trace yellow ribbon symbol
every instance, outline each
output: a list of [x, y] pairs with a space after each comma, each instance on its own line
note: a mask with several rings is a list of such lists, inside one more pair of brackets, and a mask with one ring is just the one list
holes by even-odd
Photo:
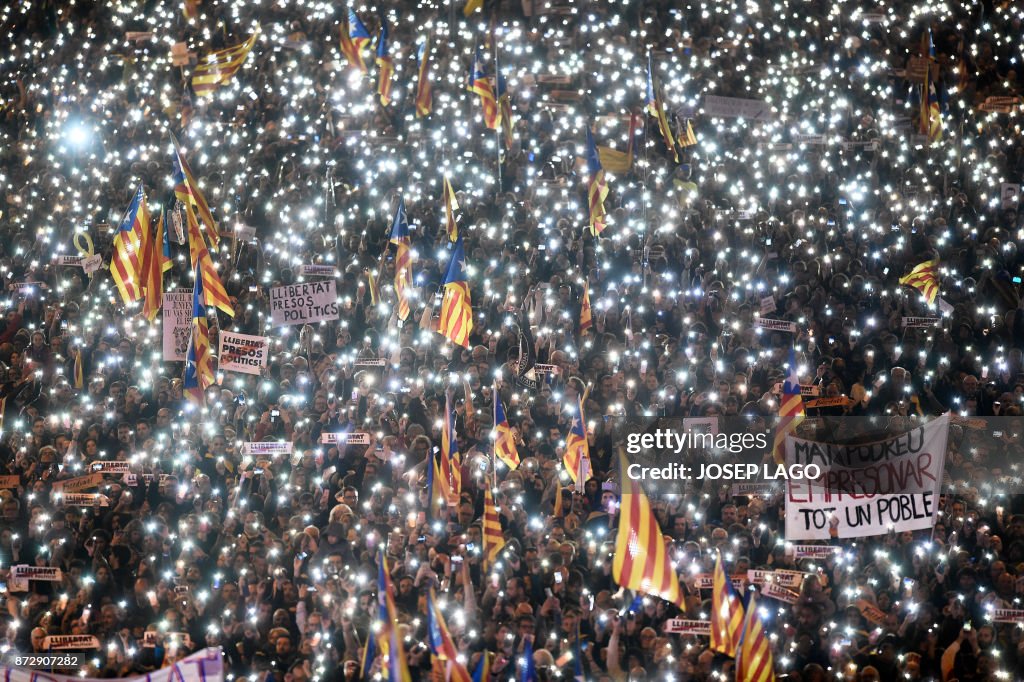
[[90, 278], [99, 267], [91, 269], [86, 269], [86, 261], [95, 256], [95, 250], [93, 241], [88, 233], [78, 232], [73, 236], [73, 243], [79, 254], [83, 260], [83, 267]]

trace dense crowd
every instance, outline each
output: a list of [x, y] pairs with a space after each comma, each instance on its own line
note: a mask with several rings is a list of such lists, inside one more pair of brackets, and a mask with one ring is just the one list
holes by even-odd
[[[806, 571], [796, 604], [760, 600], [779, 675], [793, 680], [1024, 679], [1024, 638], [1017, 624], [992, 622], [990, 609], [1018, 607], [1024, 587], [1024, 499], [989, 479], [997, 456], [1013, 461], [1024, 421], [1024, 324], [1017, 202], [1022, 165], [1019, 114], [982, 111], [987, 97], [1019, 95], [1022, 10], [1013, 3], [857, 3], [489, 2], [470, 19], [446, 4], [393, 2], [355, 8], [372, 31], [388, 16], [396, 71], [392, 104], [380, 106], [368, 46], [369, 77], [346, 65], [337, 45], [342, 6], [310, 1], [188, 3], [194, 18], [173, 1], [74, 3], [32, 0], [0, 9], [8, 51], [0, 65], [0, 272], [5, 284], [0, 338], [3, 426], [0, 442], [0, 650], [46, 651], [47, 636], [95, 634], [100, 649], [88, 649], [92, 677], [122, 677], [153, 670], [203, 647], [222, 647], [231, 675], [259, 680], [355, 679], [382, 675], [382, 660], [361, 655], [377, 626], [380, 554], [387, 556], [402, 640], [414, 680], [432, 675], [425, 601], [432, 586], [468, 670], [488, 651], [492, 680], [573, 678], [579, 655], [585, 680], [730, 680], [733, 660], [708, 650], [708, 637], [664, 633], [669, 618], [708, 619], [710, 595], [691, 576], [710, 572], [720, 548], [729, 574], [764, 567]], [[786, 540], [781, 495], [737, 497], [716, 481], [652, 499], [683, 581], [687, 609], [622, 590], [612, 579], [621, 424], [646, 417], [775, 416], [792, 348], [811, 415], [960, 415], [950, 439], [949, 486], [935, 530], [838, 542], [829, 559], [797, 558]], [[184, 395], [181, 363], [163, 360], [161, 327], [122, 304], [106, 269], [89, 274], [54, 260], [93, 248], [110, 263], [111, 238], [139, 182], [176, 223], [168, 130], [176, 132], [224, 233], [246, 225], [255, 235], [222, 239], [214, 258], [236, 314], [209, 312], [211, 328], [271, 337], [270, 364], [260, 376], [224, 372], [199, 405]], [[448, 254], [441, 186], [446, 173], [456, 190], [474, 314], [468, 348], [453, 347], [434, 331]], [[270, 324], [269, 289], [303, 280], [302, 264], [335, 265], [341, 320], [301, 327]], [[262, 35], [237, 77], [211, 98], [192, 97], [170, 47], [179, 42], [198, 55], [246, 40], [258, 23]], [[592, 125], [597, 143], [626, 151], [631, 113], [640, 119], [628, 171], [609, 175], [608, 227], [596, 238], [588, 230], [585, 130]], [[462, 468], [460, 501], [432, 520], [425, 462], [439, 444], [447, 396], [452, 400]], [[511, 143], [482, 125], [479, 100], [464, 87], [476, 47], [507, 81], [514, 119]], [[390, 228], [400, 197], [412, 226], [416, 296], [407, 323], [397, 323]], [[941, 140], [920, 134], [919, 86], [903, 72], [909, 58], [928, 58], [928, 34], [936, 52], [928, 64], [943, 118]], [[561, 462], [576, 400], [583, 396], [593, 478], [575, 487]], [[644, 108], [648, 51], [673, 127], [697, 135], [675, 158]], [[416, 42], [433, 31], [434, 113], [414, 117]], [[92, 505], [70, 504], [54, 488], [95, 471], [103, 460], [131, 462], [129, 473], [103, 473]], [[485, 567], [481, 551], [485, 485], [493, 487], [506, 544], [499, 561]], [[493, 458], [494, 392], [500, 395], [523, 462], [513, 472]], [[762, 100], [771, 117], [714, 119], [700, 110], [707, 94]], [[933, 304], [898, 279], [928, 259], [938, 261], [939, 297]], [[192, 286], [188, 248], [172, 232], [173, 265], [165, 289]], [[516, 384], [525, 327], [541, 370], [537, 388]], [[258, 460], [243, 453], [243, 442], [291, 442], [292, 453]], [[60, 580], [20, 581], [11, 566], [60, 567]], [[323, 434], [369, 432], [370, 444], [323, 444]], [[594, 326], [580, 334], [581, 305], [588, 286]], [[757, 317], [793, 322], [795, 332], [759, 329]], [[970, 419], [1001, 417], [997, 432]]]

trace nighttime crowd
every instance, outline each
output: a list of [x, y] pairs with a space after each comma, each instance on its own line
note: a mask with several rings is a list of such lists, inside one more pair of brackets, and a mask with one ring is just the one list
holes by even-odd
[[[338, 48], [340, 5], [300, 2], [187, 2], [119, 2], [24, 2], [0, 11], [10, 51], [0, 63], [0, 400], [0, 651], [47, 652], [47, 636], [94, 635], [99, 648], [84, 647], [90, 677], [142, 676], [205, 647], [220, 647], [231, 676], [289, 681], [381, 679], [384, 657], [363, 660], [379, 619], [379, 558], [385, 555], [412, 680], [443, 679], [428, 648], [427, 593], [433, 588], [464, 665], [472, 673], [485, 656], [490, 680], [693, 680], [733, 679], [733, 659], [709, 650], [707, 636], [665, 633], [669, 619], [708, 620], [712, 592], [697, 585], [721, 551], [728, 575], [762, 568], [804, 571], [795, 603], [759, 598], [779, 680], [1024, 680], [1024, 627], [991, 619], [992, 609], [1017, 609], [1024, 590], [1024, 498], [993, 472], [1018, 457], [1024, 426], [1024, 258], [1016, 199], [1024, 161], [1018, 112], [983, 111], [987, 98], [1018, 96], [1023, 12], [1009, 3], [758, 3], [588, 2], [488, 2], [470, 19], [444, 3], [383, 2], [358, 10], [373, 35], [387, 12], [396, 72], [391, 104], [378, 100], [371, 46], [365, 47], [368, 77], [346, 63]], [[778, 411], [793, 349], [808, 416], [929, 418], [952, 412], [945, 489], [935, 530], [838, 541], [819, 557], [800, 557], [786, 540], [782, 494], [734, 496], [729, 482], [705, 481], [650, 499], [684, 585], [686, 608], [621, 589], [612, 578], [623, 423], [647, 418], [730, 417], [766, 429]], [[270, 361], [259, 376], [225, 371], [198, 403], [185, 395], [182, 362], [164, 361], [161, 328], [121, 302], [108, 271], [57, 264], [55, 256], [100, 254], [110, 263], [113, 234], [140, 181], [171, 226], [184, 220], [172, 192], [170, 130], [177, 135], [225, 237], [213, 255], [235, 315], [208, 308], [210, 329], [270, 337]], [[441, 180], [447, 175], [455, 188], [474, 316], [467, 347], [455, 347], [435, 331], [449, 253]], [[269, 289], [302, 281], [302, 264], [335, 266], [340, 320], [278, 328], [270, 322]], [[183, 80], [194, 64], [171, 64], [171, 44], [182, 43], [199, 55], [244, 41], [258, 22], [262, 36], [225, 91], [199, 99]], [[625, 152], [631, 114], [638, 121], [628, 169], [608, 175], [607, 227], [596, 237], [588, 227], [586, 127], [600, 144]], [[509, 135], [486, 128], [465, 77], [477, 46], [507, 81], [514, 121]], [[447, 400], [452, 406], [462, 473], [459, 501], [433, 519], [426, 461], [440, 444]], [[390, 227], [401, 198], [411, 226], [415, 295], [408, 320], [398, 322]], [[581, 398], [593, 477], [576, 486], [561, 458]], [[941, 114], [942, 134], [921, 133], [918, 83], [905, 71], [909, 58], [925, 59]], [[774, 114], [757, 120], [706, 116], [699, 107], [707, 94], [768, 101]], [[432, 29], [433, 113], [415, 117], [416, 41]], [[494, 396], [499, 395], [522, 461], [514, 471], [494, 459], [492, 439]], [[678, 144], [670, 150], [644, 106], [648, 51]], [[485, 566], [482, 550], [484, 488], [492, 487], [506, 544], [497, 562]], [[188, 246], [171, 231], [166, 291], [192, 286]], [[938, 297], [932, 302], [898, 280], [925, 261], [937, 261]], [[68, 504], [63, 482], [97, 473], [90, 504]], [[19, 565], [60, 568], [60, 580], [20, 580], [10, 570]], [[290, 442], [288, 454], [252, 458], [243, 443]], [[522, 359], [537, 363], [537, 385], [516, 380]], [[758, 328], [758, 317], [792, 323], [792, 332]], [[102, 471], [101, 462], [130, 462], [129, 471]], [[586, 290], [593, 324], [580, 332]]]

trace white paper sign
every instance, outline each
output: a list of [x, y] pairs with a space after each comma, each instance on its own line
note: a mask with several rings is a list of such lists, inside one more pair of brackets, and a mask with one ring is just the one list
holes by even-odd
[[181, 361], [185, 360], [191, 333], [193, 291], [188, 289], [164, 293], [162, 297], [163, 357], [164, 361]]
[[220, 370], [259, 375], [262, 369], [267, 366], [270, 350], [269, 338], [235, 333], [221, 330], [219, 334], [219, 343], [218, 354]]
[[759, 317], [756, 321], [757, 327], [771, 331], [778, 331], [790, 333], [796, 333], [797, 327], [795, 323], [788, 321]]
[[712, 117], [741, 118], [764, 121], [771, 120], [775, 117], [771, 109], [771, 105], [764, 101], [749, 99], [707, 95], [704, 101], [704, 115]]
[[335, 277], [337, 270], [336, 266], [331, 265], [311, 264], [304, 264], [299, 266], [298, 270], [298, 274], [304, 276], [329, 277]]
[[102, 257], [99, 253], [82, 259], [82, 266], [86, 274], [92, 274], [99, 270], [103, 266]]
[[247, 455], [274, 455], [291, 454], [293, 450], [293, 443], [289, 442], [280, 442], [264, 441], [262, 442], [244, 442], [242, 446], [242, 454]]
[[320, 280], [271, 288], [270, 293], [271, 313], [272, 323], [276, 326], [286, 326], [338, 319], [340, 314], [336, 291], [336, 282], [332, 280]]
[[937, 517], [939, 495], [943, 474], [949, 419], [947, 414], [911, 431], [878, 442], [841, 445], [818, 442], [787, 436], [785, 448], [787, 467], [795, 464], [819, 466], [822, 472], [817, 479], [788, 479], [786, 495], [786, 538], [792, 540], [828, 540], [834, 526], [837, 538], [855, 538], [932, 528]]

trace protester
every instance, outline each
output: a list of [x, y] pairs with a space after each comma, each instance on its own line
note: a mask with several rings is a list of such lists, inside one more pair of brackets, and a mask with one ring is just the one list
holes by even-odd
[[[1020, 108], [1019, 89], [1021, 9], [1012, 3], [797, 3], [736, 5], [614, 2], [487, 3], [468, 19], [457, 6], [384, 2], [356, 10], [374, 37], [385, 16], [394, 75], [387, 106], [378, 94], [378, 66], [364, 46], [365, 76], [339, 49], [343, 4], [152, 0], [145, 3], [21, 2], [0, 9], [9, 48], [0, 71], [0, 268], [6, 287], [0, 331], [0, 581], [0, 651], [47, 652], [55, 635], [81, 635], [89, 676], [122, 677], [153, 671], [203, 647], [221, 647], [233, 679], [378, 679], [402, 650], [414, 681], [445, 673], [427, 624], [442, 614], [460, 665], [498, 679], [731, 679], [734, 658], [710, 649], [708, 636], [665, 632], [668, 620], [709, 620], [713, 593], [699, 582], [722, 555], [726, 574], [783, 569], [803, 572], [793, 603], [758, 597], [777, 676], [795, 680], [1024, 679], [1024, 636], [994, 610], [1018, 608], [1024, 587], [1024, 499], [1011, 486], [1024, 425], [1024, 300], [1020, 295]], [[821, 556], [799, 556], [787, 536], [782, 492], [734, 496], [728, 480], [646, 490], [680, 578], [679, 603], [622, 589], [614, 577], [624, 435], [646, 418], [725, 417], [753, 433], [772, 429], [791, 377], [804, 387], [803, 410], [813, 417], [906, 416], [908, 425], [951, 412], [945, 488], [934, 529], [825, 541]], [[204, 237], [226, 296], [224, 307], [206, 306], [211, 351], [224, 333], [270, 339], [246, 374], [221, 355], [217, 383], [195, 395], [182, 361], [197, 343], [190, 307], [195, 269], [186, 208], [173, 189], [177, 143], [221, 231]], [[141, 184], [153, 221], [168, 233], [165, 310], [152, 323], [118, 291], [114, 237]], [[270, 299], [280, 286], [334, 281], [327, 319], [282, 323]], [[205, 97], [188, 77], [210, 52], [256, 37], [236, 73]], [[457, 346], [446, 331], [442, 294], [459, 247], [472, 307]], [[479, 91], [466, 89], [477, 48], [479, 74], [504, 77], [492, 95], [504, 121], [488, 129]], [[430, 33], [431, 112], [417, 117], [417, 45]], [[493, 414], [499, 398], [520, 462], [500, 456]], [[461, 458], [447, 474], [433, 467], [456, 448]], [[50, 579], [21, 578], [14, 566], [36, 567]], [[401, 205], [408, 235], [391, 242]], [[602, 181], [609, 188], [601, 210], [591, 189]], [[462, 480], [449, 505], [436, 491]], [[95, 254], [106, 266], [87, 272], [81, 259]], [[505, 546], [489, 561], [494, 527]], [[407, 289], [394, 284], [403, 267], [412, 268]]]

